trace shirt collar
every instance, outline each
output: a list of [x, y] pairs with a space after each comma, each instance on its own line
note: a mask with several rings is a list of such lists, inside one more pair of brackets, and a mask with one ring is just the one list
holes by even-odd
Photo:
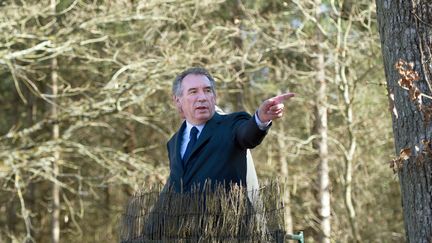
[[185, 135], [186, 133], [187, 135], [190, 134], [190, 130], [195, 126], [198, 130], [197, 138], [198, 136], [199, 138], [199, 136], [205, 125], [206, 124], [197, 125], [193, 125], [186, 121]]

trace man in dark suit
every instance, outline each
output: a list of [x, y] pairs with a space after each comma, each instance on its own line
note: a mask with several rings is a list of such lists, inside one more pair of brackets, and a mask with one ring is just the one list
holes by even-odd
[[284, 106], [283, 102], [294, 96], [294, 93], [287, 93], [268, 99], [261, 104], [253, 116], [245, 112], [239, 112], [223, 115], [215, 112], [216, 101], [215, 82], [212, 76], [204, 68], [190, 68], [178, 75], [173, 84], [173, 96], [174, 102], [181, 116], [185, 119], [177, 133], [174, 134], [167, 144], [170, 166], [170, 174], [166, 185], [177, 192], [188, 192], [195, 188], [200, 190], [209, 182], [211, 187], [220, 184], [227, 186], [233, 183], [246, 187], [247, 161], [247, 149], [253, 148], [261, 143], [271, 125], [272, 120], [282, 117]]

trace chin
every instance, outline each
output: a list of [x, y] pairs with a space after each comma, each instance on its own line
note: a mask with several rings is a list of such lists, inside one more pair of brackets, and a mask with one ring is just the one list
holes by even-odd
[[197, 121], [206, 122], [211, 119], [211, 115], [209, 114], [201, 114], [195, 117], [195, 118]]
[[197, 120], [203, 121], [206, 121], [210, 119], [211, 117], [208, 115], [204, 115], [206, 116], [199, 116], [198, 115]]

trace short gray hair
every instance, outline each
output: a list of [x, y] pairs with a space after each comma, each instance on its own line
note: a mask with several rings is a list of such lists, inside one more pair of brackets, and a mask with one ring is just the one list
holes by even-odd
[[209, 79], [212, 92], [215, 93], [215, 81], [214, 79], [206, 69], [201, 67], [193, 67], [188, 69], [187, 69], [178, 75], [175, 79], [173, 83], [172, 90], [173, 95], [177, 96], [181, 96], [182, 94], [182, 82], [185, 77], [190, 74], [199, 75], [203, 75], [207, 77]]

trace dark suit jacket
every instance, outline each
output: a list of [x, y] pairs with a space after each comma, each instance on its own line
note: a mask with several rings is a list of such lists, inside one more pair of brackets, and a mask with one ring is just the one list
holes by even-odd
[[206, 181], [210, 181], [212, 186], [222, 183], [227, 186], [231, 183], [236, 183], [246, 187], [246, 175], [247, 167], [246, 152], [248, 148], [253, 148], [261, 143], [267, 132], [259, 129], [255, 121], [255, 118], [244, 112], [230, 113], [232, 114], [222, 115], [216, 113], [205, 125], [186, 163], [186, 168], [183, 168], [180, 151], [182, 135], [186, 126], [185, 121], [175, 135], [168, 141], [167, 145], [170, 164], [170, 174], [167, 185], [177, 192], [189, 192], [195, 187], [202, 189]]

